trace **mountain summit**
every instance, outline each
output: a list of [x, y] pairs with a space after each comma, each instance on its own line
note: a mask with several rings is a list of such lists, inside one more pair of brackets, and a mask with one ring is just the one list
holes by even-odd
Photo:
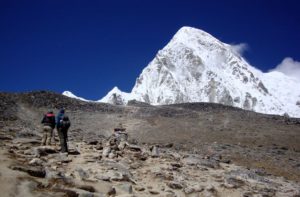
[[282, 114], [287, 113], [292, 116], [300, 117], [300, 82], [283, 74], [276, 72], [264, 73], [247, 63], [235, 49], [233, 46], [222, 42], [206, 32], [192, 27], [182, 27], [165, 47], [157, 53], [155, 57], [143, 71], [137, 79], [131, 93], [124, 93], [118, 90], [114, 89], [100, 101], [111, 103], [126, 104], [128, 100], [133, 99], [155, 105], [194, 102], [206, 102], [219, 103], [244, 109], [269, 114]]

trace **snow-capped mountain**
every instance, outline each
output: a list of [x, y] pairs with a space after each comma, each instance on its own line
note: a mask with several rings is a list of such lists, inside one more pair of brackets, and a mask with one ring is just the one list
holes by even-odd
[[287, 113], [292, 116], [296, 117], [300, 117], [300, 82], [281, 73], [276, 72], [264, 73], [250, 65], [238, 54], [233, 46], [223, 43], [211, 35], [201, 30], [190, 27], [182, 27], [165, 47], [158, 52], [156, 56], [142, 72], [136, 81], [131, 93], [123, 93], [119, 89], [115, 88], [99, 101], [117, 104], [126, 104], [128, 100], [133, 99], [155, 105], [179, 103], [192, 102], [210, 102], [233, 106], [262, 113], [273, 114], [282, 114]]
[[134, 99], [131, 95], [130, 93], [126, 93], [121, 91], [118, 87], [114, 87], [106, 96], [96, 102], [101, 102], [108, 103], [116, 105], [126, 105], [128, 101]]
[[77, 96], [72, 93], [73, 92], [67, 91], [65, 91], [61, 94], [67, 96], [68, 97], [80, 100], [88, 102], [92, 102], [92, 101], [84, 99], [85, 98], [79, 97]]

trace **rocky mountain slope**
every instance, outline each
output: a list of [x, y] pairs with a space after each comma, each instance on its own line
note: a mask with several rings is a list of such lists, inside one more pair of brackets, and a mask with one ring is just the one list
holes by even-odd
[[[300, 119], [278, 116], [266, 115], [218, 104], [208, 103], [190, 103], [170, 105], [153, 106], [135, 101], [130, 101], [126, 106], [114, 105], [103, 103], [85, 102], [50, 92], [43, 91], [17, 94], [0, 93], [0, 131], [1, 145], [0, 158], [1, 162], [0, 169], [1, 191], [5, 191], [4, 196], [137, 196], [274, 196], [299, 196], [300, 166]], [[61, 107], [65, 107], [72, 123], [69, 135], [70, 155], [59, 154], [58, 140], [52, 147], [38, 146], [42, 135], [40, 122], [43, 115], [48, 109], [53, 109], [56, 113]], [[127, 130], [128, 138], [122, 145], [112, 136], [113, 130], [121, 122]]]
[[217, 103], [268, 114], [277, 114], [281, 115], [287, 113], [291, 116], [296, 117], [300, 117], [300, 82], [295, 79], [278, 72], [263, 73], [247, 63], [237, 52], [233, 46], [223, 43], [211, 35], [201, 30], [189, 27], [184, 27], [179, 30], [168, 44], [163, 49], [158, 52], [156, 56], [142, 72], [138, 78], [130, 94], [122, 92], [116, 87], [109, 92], [104, 98], [98, 101], [114, 104], [124, 104], [133, 99], [154, 105], [158, 105], [179, 103], [206, 102]]

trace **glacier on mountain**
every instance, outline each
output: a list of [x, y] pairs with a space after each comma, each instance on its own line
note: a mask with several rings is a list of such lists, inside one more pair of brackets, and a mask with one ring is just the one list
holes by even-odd
[[190, 27], [182, 27], [165, 47], [157, 53], [155, 57], [143, 71], [137, 79], [135, 85], [130, 93], [125, 93], [121, 91], [116, 87], [98, 102], [105, 102], [113, 104], [124, 104], [133, 99], [155, 105], [169, 104], [191, 102], [210, 102], [233, 106], [262, 113], [283, 115], [285, 113], [295, 117], [300, 117], [300, 82], [296, 79], [287, 76], [281, 73], [277, 72], [264, 73], [248, 64], [231, 45], [223, 43], [209, 34], [201, 30]]

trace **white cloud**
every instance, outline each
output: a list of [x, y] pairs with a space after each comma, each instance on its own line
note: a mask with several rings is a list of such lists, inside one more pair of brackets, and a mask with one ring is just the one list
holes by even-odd
[[249, 48], [248, 44], [246, 43], [242, 43], [238, 44], [232, 44], [231, 46], [231, 50], [232, 48], [233, 52], [238, 54], [242, 56], [243, 56], [244, 52], [248, 50]]
[[280, 64], [275, 67], [277, 68], [270, 70], [272, 71], [276, 71], [281, 72], [287, 75], [288, 76], [294, 77], [300, 80], [300, 62], [294, 60], [290, 57], [286, 57]]

